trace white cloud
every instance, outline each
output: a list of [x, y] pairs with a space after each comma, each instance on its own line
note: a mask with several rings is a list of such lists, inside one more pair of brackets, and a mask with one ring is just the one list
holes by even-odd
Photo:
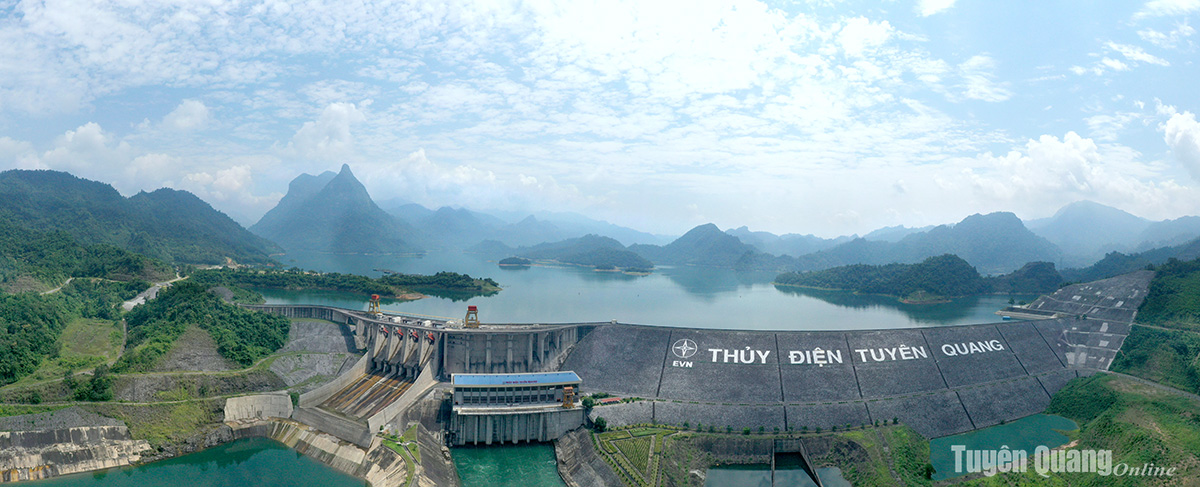
[[1151, 0], [1145, 4], [1141, 10], [1135, 14], [1134, 18], [1164, 16], [1171, 16], [1187, 14], [1200, 9], [1200, 0]]
[[879, 22], [873, 22], [863, 17], [858, 17], [847, 20], [838, 34], [837, 38], [847, 57], [862, 57], [864, 53], [873, 51], [888, 42], [893, 34], [893, 29], [887, 21]]
[[917, 12], [922, 16], [929, 16], [949, 9], [955, 4], [956, 0], [918, 0]]
[[1131, 62], [1138, 63], [1145, 63], [1168, 67], [1170, 63], [1163, 59], [1147, 53], [1140, 47], [1112, 42], [1106, 43], [1106, 47], [1111, 50], [1119, 53]]
[[44, 169], [33, 147], [29, 142], [13, 139], [8, 137], [0, 136], [0, 167], [8, 168], [29, 169]]
[[163, 124], [167, 128], [180, 131], [189, 131], [203, 129], [210, 122], [210, 115], [208, 107], [201, 101], [188, 99], [183, 101], [177, 108], [164, 117]]
[[1076, 200], [1087, 199], [1116, 206], [1150, 218], [1160, 218], [1186, 210], [1197, 196], [1196, 190], [1163, 178], [1158, 167], [1142, 162], [1139, 153], [1118, 144], [1100, 144], [1070, 131], [1061, 138], [1046, 134], [1002, 156], [985, 154], [977, 158], [981, 165], [962, 171], [971, 186], [974, 199], [990, 200], [993, 207], [1014, 210], [1019, 214], [1034, 215]]
[[1137, 120], [1147, 121], [1140, 113], [1130, 112], [1119, 112], [1110, 115], [1106, 114], [1095, 115], [1084, 119], [1089, 128], [1091, 136], [1098, 140], [1109, 142], [1113, 142], [1117, 140], [1130, 122]]
[[327, 105], [317, 120], [304, 123], [292, 138], [291, 147], [297, 155], [313, 160], [336, 161], [351, 156], [354, 148], [354, 138], [351, 132], [351, 125], [365, 121], [365, 115], [352, 103], [337, 102]]
[[1195, 29], [1185, 22], [1178, 25], [1170, 31], [1166, 33], [1150, 28], [1138, 31], [1138, 35], [1144, 40], [1162, 48], [1173, 49], [1180, 46], [1186, 39], [1195, 33]]
[[1176, 160], [1180, 162], [1196, 181], [1200, 181], [1200, 124], [1193, 113], [1185, 111], [1181, 113], [1174, 113], [1163, 127], [1165, 140]]
[[962, 97], [991, 102], [1000, 102], [1011, 98], [1012, 93], [1008, 88], [1008, 82], [996, 82], [994, 72], [996, 65], [995, 61], [988, 55], [975, 55], [959, 65], [959, 71], [963, 81], [962, 88]]

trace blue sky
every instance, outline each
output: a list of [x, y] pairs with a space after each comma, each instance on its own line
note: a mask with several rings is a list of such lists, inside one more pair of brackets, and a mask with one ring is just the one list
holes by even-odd
[[191, 191], [248, 225], [277, 202], [294, 176], [350, 165], [378, 201], [397, 197], [434, 207], [448, 205], [484, 210], [568, 210], [657, 233], [678, 234], [700, 223], [832, 236], [899, 224], [912, 226], [953, 222], [975, 212], [1013, 211], [1023, 218], [1045, 217], [1072, 200], [1091, 199], [1155, 220], [1200, 213], [1200, 98], [1195, 89], [1200, 0], [1077, 2], [995, 2], [939, 0], [876, 2], [645, 1], [356, 3], [221, 2], [0, 2], [0, 168], [52, 168], [111, 183], [125, 194], [167, 186]]

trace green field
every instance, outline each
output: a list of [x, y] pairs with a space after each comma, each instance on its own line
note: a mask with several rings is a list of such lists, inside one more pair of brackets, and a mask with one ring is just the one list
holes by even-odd
[[119, 323], [107, 320], [80, 318], [74, 318], [67, 325], [58, 339], [58, 355], [45, 358], [35, 371], [16, 382], [13, 386], [22, 386], [45, 381], [62, 379], [63, 375], [67, 370], [82, 371], [89, 370], [102, 363], [113, 363], [120, 355], [123, 342], [122, 328]]

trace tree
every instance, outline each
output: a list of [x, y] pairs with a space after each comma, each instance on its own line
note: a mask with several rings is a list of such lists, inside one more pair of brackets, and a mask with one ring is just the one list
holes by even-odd
[[604, 432], [607, 428], [607, 421], [602, 417], [598, 417], [593, 421], [595, 432]]

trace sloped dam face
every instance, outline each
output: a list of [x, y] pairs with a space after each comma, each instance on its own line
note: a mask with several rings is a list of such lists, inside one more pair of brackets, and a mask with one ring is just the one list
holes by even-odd
[[653, 327], [617, 324], [596, 326], [575, 344], [560, 369], [576, 371], [586, 390], [655, 399], [596, 409], [612, 426], [654, 421], [669, 424], [696, 423], [783, 431], [860, 425], [898, 418], [930, 439], [978, 429], [1043, 411], [1056, 391], [1082, 371], [1107, 368], [1123, 342], [1153, 273], [1140, 272], [1100, 281], [1066, 287], [1031, 304], [1030, 308], [1069, 317], [1033, 321], [939, 327], [858, 331], [742, 331]]

